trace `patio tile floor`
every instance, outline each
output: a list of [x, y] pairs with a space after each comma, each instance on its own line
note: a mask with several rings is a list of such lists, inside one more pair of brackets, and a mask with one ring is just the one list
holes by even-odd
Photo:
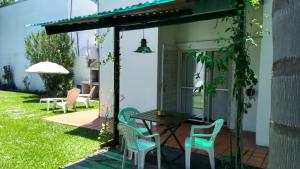
[[103, 122], [104, 122], [104, 118], [99, 118], [99, 116], [98, 109], [92, 109], [94, 110], [90, 110], [79, 112], [70, 113], [62, 114], [58, 115], [44, 118], [44, 120], [58, 123], [62, 124], [71, 125], [71, 126], [87, 128], [95, 130], [100, 130]]
[[[260, 146], [255, 145], [255, 133], [251, 132], [243, 132], [244, 144], [243, 157], [243, 161], [247, 164], [255, 167], [262, 168], [266, 168], [267, 164], [268, 148]], [[219, 158], [230, 154], [230, 142], [229, 133], [228, 129], [224, 128], [219, 134], [216, 139], [215, 144], [215, 154], [216, 158]], [[191, 124], [187, 123], [186, 123], [181, 126], [181, 128], [176, 132], [176, 136], [179, 138], [180, 142], [184, 145], [184, 141], [187, 136], [189, 135], [190, 131]], [[167, 145], [172, 147], [179, 148], [177, 144], [175, 143], [174, 139], [169, 139], [171, 140], [167, 142]], [[208, 154], [204, 151], [200, 150], [196, 150], [197, 153], [204, 154]], [[159, 128], [157, 132], [161, 131], [164, 128], [160, 127]], [[205, 133], [210, 133], [206, 129]], [[233, 143], [234, 145], [234, 141], [233, 139]]]
[[[63, 114], [45, 118], [45, 120], [74, 126], [88, 128], [96, 130], [100, 130], [104, 119], [98, 117], [98, 109], [92, 110], [81, 112]], [[255, 133], [251, 132], [243, 132], [243, 140], [244, 144], [243, 157], [243, 161], [247, 164], [255, 167], [262, 168], [266, 168], [268, 160], [268, 148], [255, 145]], [[229, 132], [227, 128], [223, 128], [217, 137], [215, 143], [215, 155], [217, 159], [225, 155], [230, 155], [230, 145]], [[176, 135], [183, 146], [184, 144], [185, 138], [189, 135], [190, 131], [191, 124], [185, 123], [176, 131]], [[174, 139], [169, 139], [166, 145], [171, 146], [169, 147], [179, 148]], [[160, 126], [153, 128], [158, 132], [163, 130], [163, 127]], [[201, 154], [206, 154], [206, 152], [199, 150], [194, 150], [194, 152]], [[160, 140], [165, 140], [166, 135]], [[209, 131], [203, 131], [206, 132], [211, 132]]]

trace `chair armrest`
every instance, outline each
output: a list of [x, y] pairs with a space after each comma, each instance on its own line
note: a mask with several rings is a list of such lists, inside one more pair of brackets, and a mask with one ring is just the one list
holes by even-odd
[[56, 98], [52, 100], [54, 101], [53, 102], [54, 104], [63, 102], [67, 100], [67, 98]]
[[54, 98], [54, 100], [66, 100], [68, 98]]
[[89, 94], [79, 94], [79, 97], [89, 97], [91, 95]]
[[211, 137], [213, 135], [211, 134], [191, 134], [191, 137]]
[[144, 138], [150, 138], [155, 137], [153, 138], [158, 137], [159, 139], [160, 135], [158, 134], [154, 134], [150, 135], [145, 135], [147, 136], [143, 135]]
[[210, 128], [214, 126], [215, 125], [212, 124], [208, 125], [194, 125], [193, 124], [192, 129], [205, 129]]
[[154, 134], [145, 136], [143, 134], [143, 138], [149, 139], [150, 138], [154, 138], [157, 145], [160, 145], [160, 135], [158, 134]]
[[195, 129], [208, 129], [214, 126], [214, 124], [209, 124], [211, 125], [193, 125], [191, 128], [190, 136], [191, 134], [191, 136], [195, 134]]

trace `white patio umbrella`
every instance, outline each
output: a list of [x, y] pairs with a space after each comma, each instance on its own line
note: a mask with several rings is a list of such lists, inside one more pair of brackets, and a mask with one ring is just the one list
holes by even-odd
[[[33, 73], [50, 74], [69, 74], [69, 71], [62, 66], [58, 64], [52, 62], [46, 61], [44, 62], [40, 62], [31, 66], [27, 69], [25, 71], [29, 73]], [[49, 95], [49, 91], [45, 91], [47, 92], [47, 96]], [[48, 105], [50, 104], [48, 103], [47, 103]], [[49, 109], [48, 107], [47, 110]]]
[[46, 61], [47, 62], [42, 62], [35, 64], [31, 66], [27, 69], [26, 68], [26, 72], [31, 73], [36, 73], [53, 74], [69, 74], [69, 71], [62, 66], [52, 62]]

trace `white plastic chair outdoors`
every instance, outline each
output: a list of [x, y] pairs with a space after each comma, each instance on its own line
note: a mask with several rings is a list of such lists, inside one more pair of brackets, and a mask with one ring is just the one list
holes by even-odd
[[[214, 148], [214, 142], [217, 135], [220, 131], [223, 125], [224, 121], [223, 119], [218, 119], [213, 123], [209, 125], [193, 125], [191, 129], [190, 137], [188, 137], [185, 141], [185, 157], [186, 169], [190, 169], [190, 165], [191, 151], [192, 148], [201, 149], [207, 151], [209, 156], [210, 164], [212, 169], [215, 169], [215, 165]], [[207, 129], [211, 128], [214, 127], [213, 132], [210, 134], [200, 134], [202, 133], [197, 134], [195, 130], [200, 129]]]
[[76, 99], [78, 98], [80, 91], [80, 90], [76, 88], [72, 88], [74, 89], [69, 90], [67, 96], [66, 101], [62, 102], [54, 102], [53, 111], [57, 106], [63, 109], [64, 113], [66, 113], [68, 108], [69, 107], [73, 107], [75, 110], [76, 112]]
[[[145, 157], [148, 152], [152, 150], [157, 149], [157, 151], [158, 169], [162, 168], [161, 167], [161, 161], [160, 140], [160, 136], [159, 134], [155, 134], [146, 136], [137, 130], [137, 128], [131, 126], [123, 123], [119, 123], [118, 126], [119, 131], [122, 133], [125, 139], [125, 145], [123, 157], [122, 168], [123, 169], [125, 168], [125, 162], [126, 158], [127, 150], [136, 153], [138, 156], [138, 169], [144, 169], [145, 161]], [[151, 141], [154, 137], [155, 142]]]
[[[118, 116], [118, 118], [120, 122], [131, 126], [137, 129], [140, 133], [147, 134], [148, 134], [148, 130], [145, 128], [139, 127], [136, 121], [137, 120], [130, 117], [135, 114], [139, 114], [140, 113], [137, 109], [130, 107], [128, 107], [121, 110]], [[124, 147], [125, 141], [123, 136], [122, 140], [121, 147], [122, 150]], [[132, 153], [133, 152], [129, 151], [129, 159], [132, 159]], [[135, 153], [135, 165], [137, 160], [136, 157], [137, 157]], [[124, 135], [122, 134], [124, 133], [120, 132], [121, 135]]]
[[96, 86], [93, 86], [91, 89], [89, 94], [79, 94], [79, 97], [75, 100], [78, 102], [83, 103], [86, 107], [87, 109], [89, 106], [89, 100], [91, 99], [94, 92], [96, 88]]

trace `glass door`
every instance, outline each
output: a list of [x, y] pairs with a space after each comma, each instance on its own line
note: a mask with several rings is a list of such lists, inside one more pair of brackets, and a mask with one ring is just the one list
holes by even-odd
[[[194, 120], [204, 121], [208, 122], [213, 121], [219, 118], [223, 118], [226, 122], [229, 112], [231, 103], [230, 104], [229, 93], [228, 88], [230, 80], [228, 78], [228, 73], [223, 74], [224, 78], [224, 83], [217, 87], [215, 95], [210, 95], [204, 92], [203, 90], [199, 91], [199, 87], [206, 83], [210, 80], [220, 75], [217, 69], [213, 70], [208, 70], [201, 62], [197, 62], [190, 56], [185, 52], [183, 52], [179, 60], [180, 61], [179, 66], [180, 71], [179, 76], [179, 80], [180, 84], [179, 92], [178, 109], [183, 112], [190, 113]], [[222, 57], [222, 55], [215, 51], [198, 51], [214, 57]]]
[[190, 113], [192, 116], [197, 117], [202, 119], [204, 118], [205, 102], [205, 95], [202, 89], [200, 92], [199, 87], [202, 86], [205, 82], [205, 65], [202, 65], [199, 61], [198, 63], [191, 58], [187, 53], [182, 53], [182, 56], [180, 60], [181, 62], [180, 85], [181, 83], [180, 90], [180, 110], [184, 112]]
[[[228, 71], [224, 73], [220, 73], [217, 68], [214, 68], [214, 70], [208, 70], [207, 73], [208, 74], [206, 80], [208, 81], [214, 78], [219, 76], [223, 76], [225, 78], [224, 79], [223, 83], [218, 85], [216, 89], [216, 93], [213, 95], [208, 95], [208, 113], [209, 117], [208, 117], [210, 121], [214, 121], [221, 118], [225, 120], [227, 123], [228, 116], [229, 118], [229, 113], [231, 109], [231, 102], [229, 88], [231, 82], [229, 74], [230, 74], [231, 70], [230, 66], [228, 66]], [[211, 54], [210, 55], [216, 59], [223, 57], [224, 56], [220, 52], [214, 51], [209, 53]]]

